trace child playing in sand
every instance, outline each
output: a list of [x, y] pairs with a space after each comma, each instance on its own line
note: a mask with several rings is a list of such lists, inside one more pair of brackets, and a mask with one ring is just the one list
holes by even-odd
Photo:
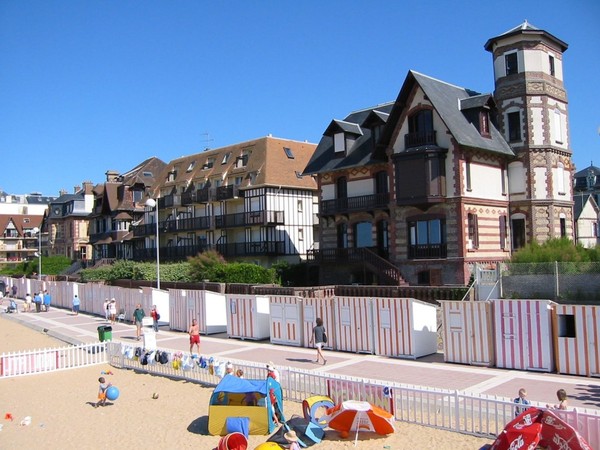
[[291, 450], [301, 450], [301, 448], [298, 442], [298, 438], [296, 432], [293, 430], [291, 430], [284, 434], [284, 438], [285, 438], [289, 445], [288, 449]]
[[105, 406], [106, 402], [106, 391], [111, 385], [111, 383], [106, 383], [105, 378], [101, 376], [98, 380], [100, 384], [99, 385], [98, 398], [98, 402], [94, 404], [95, 409], [99, 406]]

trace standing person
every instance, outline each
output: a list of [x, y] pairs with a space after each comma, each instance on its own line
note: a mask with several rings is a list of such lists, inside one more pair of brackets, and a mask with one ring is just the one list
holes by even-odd
[[36, 313], [42, 312], [41, 311], [42, 300], [41, 293], [35, 293], [34, 296], [34, 301], [36, 309]]
[[193, 348], [196, 344], [197, 352], [200, 353], [200, 341], [199, 326], [196, 319], [193, 319], [190, 327], [188, 331], [190, 343], [190, 354], [193, 354]]
[[158, 320], [160, 319], [160, 315], [157, 310], [156, 305], [153, 305], [152, 308], [151, 312], [151, 316], [153, 320], [153, 328], [155, 332], [158, 332], [159, 331], [158, 326]]
[[25, 299], [25, 312], [30, 312], [31, 310], [32, 297], [31, 297], [30, 293], [27, 293]]
[[72, 302], [73, 308], [72, 306], [72, 310], [76, 316], [77, 315], [78, 315], [80, 307], [80, 300], [77, 294], [75, 294], [73, 299]]
[[527, 397], [527, 393], [525, 389], [521, 388], [518, 392], [518, 397], [515, 398], [514, 401], [515, 404], [520, 405], [515, 407], [515, 417], [520, 415], [521, 414], [529, 408], [530, 402], [526, 397]]
[[17, 287], [18, 286], [14, 285], [12, 287], [12, 297], [15, 298], [17, 297]]
[[275, 367], [273, 362], [271, 361], [270, 360], [266, 366], [267, 372], [267, 378], [270, 377], [274, 379], [275, 381], [280, 382], [280, 376], [278, 371]]
[[115, 298], [112, 298], [108, 306], [108, 313], [111, 324], [114, 324], [116, 320], [116, 315], [117, 311], [116, 302]]
[[105, 298], [105, 300], [103, 304], [103, 307], [105, 315], [105, 320], [108, 321], [110, 320], [110, 302], [108, 298]]
[[326, 335], [326, 331], [321, 318], [316, 318], [316, 325], [313, 329], [313, 331], [310, 342], [310, 345], [312, 345], [314, 341], [317, 351], [317, 358], [315, 362], [319, 364], [319, 359], [322, 358], [323, 362], [323, 366], [327, 361], [322, 353], [322, 349], [327, 340]]
[[138, 304], [135, 309], [133, 315], [133, 322], [135, 323], [136, 327], [136, 338], [138, 341], [141, 339], [142, 329], [143, 318], [145, 317], [145, 313], [143, 309], [142, 308], [141, 304]]
[[567, 400], [567, 394], [565, 390], [563, 389], [559, 389], [556, 394], [559, 401], [559, 403], [555, 405], [553, 405], [547, 404], [546, 407], [550, 409], [555, 409], [564, 410], [568, 409]]
[[46, 289], [44, 292], [43, 298], [43, 302], [45, 310], [45, 312], [48, 312], [50, 309], [51, 300], [52, 300], [51, 296]]
[[111, 385], [111, 383], [106, 383], [105, 378], [101, 376], [98, 380], [99, 384], [98, 397], [98, 402], [94, 404], [95, 409], [99, 406], [105, 406], [106, 402], [106, 391]]

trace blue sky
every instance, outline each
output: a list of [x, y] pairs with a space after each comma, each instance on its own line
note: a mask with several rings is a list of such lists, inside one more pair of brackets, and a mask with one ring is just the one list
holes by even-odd
[[578, 170], [587, 167], [592, 159], [600, 167], [600, 2], [595, 0], [501, 1], [325, 1], [108, 1], [0, 0], [0, 190], [17, 194], [36, 192], [56, 196], [61, 188], [70, 192], [85, 180], [101, 183], [107, 170], [125, 172], [152, 155], [166, 162], [178, 157], [265, 136], [274, 136], [317, 143], [331, 119], [344, 117], [349, 112], [395, 99], [409, 69], [480, 92], [493, 92], [492, 55], [483, 49], [485, 42], [526, 20], [570, 44], [565, 56], [564, 75], [569, 100], [571, 149]]

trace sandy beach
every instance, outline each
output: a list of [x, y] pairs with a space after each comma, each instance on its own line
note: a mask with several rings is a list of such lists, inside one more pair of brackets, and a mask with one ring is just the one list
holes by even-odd
[[[128, 448], [167, 449], [176, 448], [215, 449], [221, 437], [208, 435], [207, 427], [209, 398], [212, 390], [193, 383], [119, 369], [104, 364], [92, 367], [12, 378], [0, 379], [0, 422], [3, 426], [0, 432], [0, 449], [20, 449], [24, 448], [75, 449], [108, 447], [114, 449]], [[396, 434], [385, 437], [369, 433], [361, 434], [356, 448], [352, 438], [342, 439], [336, 431], [328, 430], [324, 441], [311, 448], [330, 450], [344, 448], [379, 449], [479, 449], [491, 440], [400, 422], [396, 422]], [[46, 335], [0, 317], [0, 352], [56, 347], [67, 345]], [[103, 371], [112, 371], [114, 375], [106, 375], [107, 380], [120, 389], [119, 399], [103, 407], [95, 409], [91, 404], [96, 401], [98, 379]], [[284, 402], [284, 414], [288, 417], [301, 413], [300, 403]], [[249, 439], [249, 449], [253, 449], [269, 437], [253, 435]], [[31, 417], [31, 425], [21, 427], [20, 422], [27, 416]], [[12, 414], [14, 421], [4, 419], [7, 413]], [[159, 398], [152, 399], [155, 392]]]

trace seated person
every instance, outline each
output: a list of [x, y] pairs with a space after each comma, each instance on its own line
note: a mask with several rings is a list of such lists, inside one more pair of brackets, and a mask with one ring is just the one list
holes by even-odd
[[10, 302], [10, 303], [7, 309], [7, 313], [13, 313], [17, 312], [17, 306], [15, 301], [11, 299]]
[[254, 392], [249, 392], [245, 394], [243, 401], [243, 405], [248, 406], [256, 406], [256, 396]]

